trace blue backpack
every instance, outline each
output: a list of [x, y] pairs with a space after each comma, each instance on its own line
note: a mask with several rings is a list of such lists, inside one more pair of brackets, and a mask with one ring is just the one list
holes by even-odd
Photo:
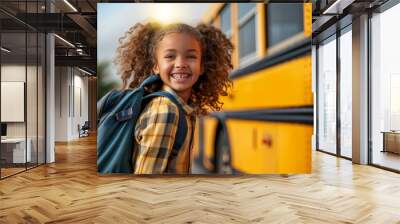
[[152, 93], [145, 95], [145, 87], [161, 80], [157, 75], [151, 75], [136, 89], [123, 91], [113, 90], [108, 93], [98, 101], [97, 106], [98, 115], [97, 144], [97, 169], [100, 174], [113, 173], [133, 173], [134, 168], [132, 162], [132, 158], [135, 138], [134, 135], [135, 124], [142, 110], [147, 102], [152, 98], [158, 96], [163, 96], [168, 98], [179, 107], [179, 121], [175, 141], [173, 146], [173, 150], [179, 150], [184, 142], [186, 136], [187, 128], [186, 120], [182, 106], [172, 94], [166, 91], [161, 91]]

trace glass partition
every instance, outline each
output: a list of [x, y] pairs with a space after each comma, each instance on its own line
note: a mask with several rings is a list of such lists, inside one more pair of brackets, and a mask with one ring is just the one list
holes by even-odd
[[336, 67], [336, 36], [333, 36], [319, 45], [318, 50], [318, 117], [318, 149], [327, 152], [336, 154], [336, 84], [336, 78], [337, 74]]
[[27, 60], [27, 85], [26, 89], [27, 93], [26, 96], [27, 128], [27, 150], [30, 151], [27, 166], [29, 168], [37, 165], [37, 159], [38, 155], [37, 151], [38, 147], [37, 141], [38, 113], [37, 109], [38, 101], [37, 103], [38, 93], [37, 83], [38, 69], [38, 65], [37, 67], [38, 59], [37, 55], [38, 51], [37, 46], [38, 36], [36, 32], [27, 32]]
[[16, 32], [4, 33], [1, 34], [1, 44], [2, 48], [8, 51], [2, 50], [1, 63], [1, 121], [3, 130], [1, 144], [1, 155], [2, 163], [1, 170], [2, 178], [22, 171], [26, 169], [26, 161], [30, 162], [31, 151], [26, 150], [26, 113], [25, 109], [26, 89], [26, 78], [27, 70], [26, 61], [27, 57], [26, 46], [26, 32]]
[[45, 163], [45, 62], [46, 55], [45, 50], [45, 35], [34, 28], [17, 19], [26, 15], [25, 13], [40, 13], [44, 12], [44, 1], [1, 1], [0, 6], [15, 10], [15, 14], [6, 14], [0, 11], [0, 35], [1, 55], [0, 59], [1, 103], [1, 129], [2, 137], [0, 147], [0, 178], [4, 178], [37, 166], [37, 165]]

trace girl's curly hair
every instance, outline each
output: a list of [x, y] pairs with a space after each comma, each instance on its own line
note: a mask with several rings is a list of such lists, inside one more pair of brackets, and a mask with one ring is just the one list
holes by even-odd
[[[194, 84], [191, 99], [196, 109], [197, 114], [207, 114], [207, 109], [220, 110], [223, 103], [219, 101], [219, 95], [226, 96], [228, 89], [233, 85], [229, 77], [229, 73], [232, 68], [231, 57], [233, 49], [233, 45], [225, 35], [218, 29], [210, 25], [200, 24], [195, 27], [180, 23], [176, 23], [164, 26], [156, 22], [149, 22], [144, 24], [140, 23], [136, 24], [127, 31], [124, 36], [119, 39], [120, 44], [117, 50], [114, 62], [118, 67], [123, 83], [123, 89], [131, 88], [135, 88], [151, 74], [155, 64], [157, 44], [162, 40], [165, 35], [175, 32], [186, 33], [190, 33], [201, 43], [202, 51], [202, 58], [201, 62], [204, 69], [204, 74], [200, 76], [198, 81]], [[149, 91], [154, 91], [160, 88], [163, 83], [159, 83], [151, 87]]]

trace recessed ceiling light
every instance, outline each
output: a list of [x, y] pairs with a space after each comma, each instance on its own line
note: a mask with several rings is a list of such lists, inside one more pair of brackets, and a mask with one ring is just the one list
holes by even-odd
[[79, 70], [84, 73], [89, 75], [89, 76], [93, 75], [87, 71], [82, 69], [78, 67], [78, 71]]
[[74, 45], [65, 39], [60, 36], [56, 34], [53, 35], [68, 45], [74, 48], [75, 48], [75, 45]]
[[64, 0], [64, 1], [73, 11], [78, 12], [78, 10], [69, 2], [67, 1], [69, 0]]
[[12, 51], [4, 47], [1, 47], [1, 51], [3, 51], [7, 53], [10, 53]]

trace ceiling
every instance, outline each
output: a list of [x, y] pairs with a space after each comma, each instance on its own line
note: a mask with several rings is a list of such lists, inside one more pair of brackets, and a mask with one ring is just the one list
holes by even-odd
[[[32, 32], [55, 32], [60, 38], [55, 38], [56, 65], [63, 66], [79, 66], [95, 73], [96, 69], [97, 49], [97, 2], [133, 2], [131, 1], [91, 0], [6, 0], [0, 0], [0, 24], [2, 32], [2, 46], [13, 49], [12, 58], [18, 58], [19, 55], [27, 55], [28, 60], [35, 57], [29, 55], [35, 53], [37, 42], [33, 40], [34, 36], [30, 35], [25, 39], [25, 31]], [[386, 2], [388, 0], [313, 0], [313, 36], [319, 35], [335, 24], [347, 15], [353, 16], [360, 12], [372, 9]], [[333, 11], [327, 9], [336, 4]], [[25, 41], [29, 44], [25, 50]], [[40, 50], [42, 46], [38, 44]], [[69, 44], [62, 40], [66, 40]]]
[[334, 34], [338, 30], [342, 29], [352, 23], [352, 18], [356, 17], [361, 14], [367, 12], [372, 11], [389, 1], [387, 0], [313, 0], [313, 15], [312, 17], [313, 43], [317, 43], [322, 40]]
[[97, 0], [47, 0], [47, 5], [45, 0], [29, 0], [25, 1], [11, 0], [0, 0], [0, 25], [2, 32], [2, 45], [12, 50], [3, 60], [17, 61], [26, 58], [30, 59], [36, 57], [36, 51], [42, 50], [44, 44], [40, 43], [35, 39], [41, 40], [41, 33], [48, 32], [55, 33], [55, 44], [56, 66], [78, 66], [92, 73], [96, 73], [96, 54], [97, 48], [96, 44], [97, 16]]

